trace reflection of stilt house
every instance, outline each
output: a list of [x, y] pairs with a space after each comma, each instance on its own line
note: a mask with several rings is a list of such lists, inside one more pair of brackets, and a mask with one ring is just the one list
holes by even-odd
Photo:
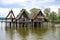
[[13, 11], [11, 10], [8, 14], [6, 18], [6, 26], [12, 26], [15, 18]]
[[16, 20], [13, 12], [12, 9], [7, 16], [6, 19], [6, 26], [10, 26], [10, 27], [14, 25], [16, 25], [16, 27], [25, 27], [32, 26], [30, 27], [37, 26], [35, 27], [40, 26], [41, 26], [42, 23], [46, 21], [46, 19], [43, 14], [42, 11], [38, 11], [37, 13], [31, 13], [31, 15], [29, 15], [25, 12], [27, 11], [25, 10], [19, 13], [17, 17], [16, 16]]

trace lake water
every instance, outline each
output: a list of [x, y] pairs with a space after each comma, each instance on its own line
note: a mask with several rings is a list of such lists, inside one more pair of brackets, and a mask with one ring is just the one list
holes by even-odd
[[51, 26], [53, 27], [49, 26], [47, 26], [32, 28], [34, 27], [28, 27], [16, 28], [15, 27], [13, 28], [14, 27], [10, 28], [9, 27], [5, 28], [4, 22], [2, 25], [0, 22], [0, 40], [60, 40], [60, 27]]

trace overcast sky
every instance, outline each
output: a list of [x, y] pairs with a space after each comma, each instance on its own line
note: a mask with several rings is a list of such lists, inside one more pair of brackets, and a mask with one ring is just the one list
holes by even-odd
[[11, 9], [12, 9], [15, 15], [15, 16], [19, 13], [22, 8], [24, 8], [28, 10], [32, 8], [39, 8], [43, 10], [43, 9], [47, 8], [51, 8], [53, 12], [54, 11], [58, 11], [57, 10], [60, 6], [60, 0], [0, 0], [0, 17], [6, 17], [6, 16]]

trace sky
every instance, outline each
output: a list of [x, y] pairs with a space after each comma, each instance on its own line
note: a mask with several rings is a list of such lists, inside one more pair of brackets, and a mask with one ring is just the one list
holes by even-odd
[[28, 11], [33, 8], [38, 8], [43, 10], [43, 9], [47, 8], [51, 8], [52, 10], [50, 11], [54, 11], [57, 12], [58, 10], [59, 7], [60, 9], [60, 0], [0, 0], [0, 17], [6, 17], [10, 10], [12, 9], [15, 15], [15, 16], [19, 13], [22, 8], [27, 9], [27, 11]]

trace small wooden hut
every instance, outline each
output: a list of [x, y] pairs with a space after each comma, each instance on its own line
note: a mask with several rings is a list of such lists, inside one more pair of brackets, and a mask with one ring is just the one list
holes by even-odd
[[11, 26], [9, 27], [13, 26], [15, 18], [14, 14], [12, 10], [11, 9], [6, 17], [6, 26]]
[[35, 26], [38, 27], [36, 26], [41, 26], [42, 23], [46, 21], [46, 19], [41, 10], [35, 13], [32, 13], [30, 17], [32, 24], [35, 28]]
[[30, 21], [30, 19], [28, 15], [28, 12], [27, 14], [25, 9], [24, 11], [23, 11], [17, 15], [19, 16], [15, 17], [17, 18], [17, 26], [22, 27], [27, 27]]

